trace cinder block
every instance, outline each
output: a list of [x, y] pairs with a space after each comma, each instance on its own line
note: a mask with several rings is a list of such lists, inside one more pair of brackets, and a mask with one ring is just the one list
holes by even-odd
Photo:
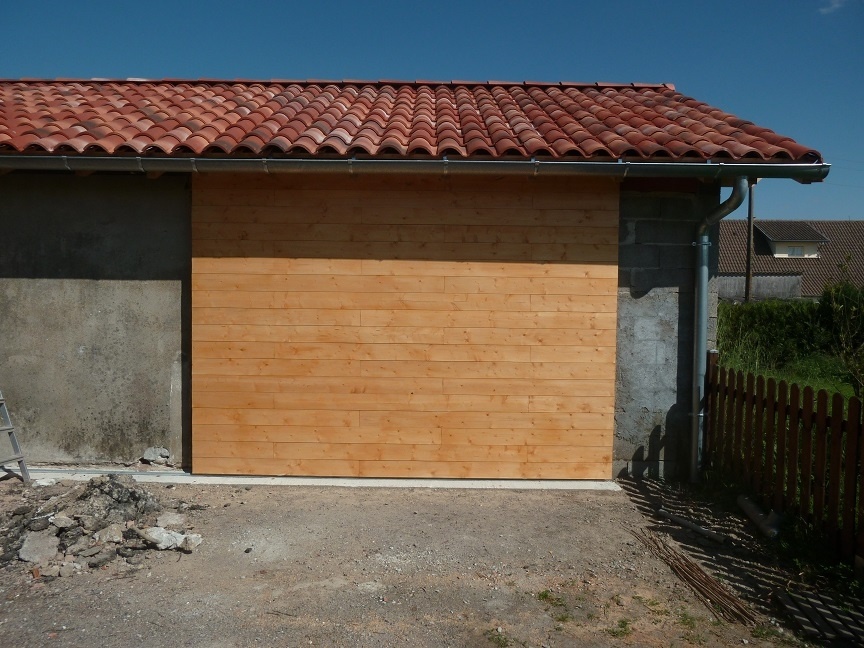
[[628, 244], [619, 246], [619, 266], [622, 270], [633, 268], [657, 268], [661, 267], [661, 255], [659, 246], [651, 245]]
[[636, 222], [636, 244], [667, 244], [689, 245], [696, 240], [695, 228], [692, 223], [666, 220], [644, 220]]
[[646, 292], [656, 288], [676, 288], [680, 290], [692, 290], [694, 282], [693, 273], [685, 270], [673, 269], [661, 269], [657, 270], [645, 269], [635, 269], [630, 271], [630, 286], [634, 291], [641, 292]]

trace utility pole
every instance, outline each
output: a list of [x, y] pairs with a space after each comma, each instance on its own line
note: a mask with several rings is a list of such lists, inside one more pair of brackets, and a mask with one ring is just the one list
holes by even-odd
[[745, 302], [751, 302], [752, 278], [752, 262], [754, 250], [754, 246], [753, 242], [755, 214], [754, 207], [754, 190], [757, 180], [749, 179], [750, 189], [748, 193], [748, 216], [747, 239], [746, 267], [745, 270], [745, 285], [744, 296]]

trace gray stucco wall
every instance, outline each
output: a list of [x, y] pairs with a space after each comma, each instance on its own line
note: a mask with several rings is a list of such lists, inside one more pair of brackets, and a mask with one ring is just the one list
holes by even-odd
[[[751, 298], [755, 300], [780, 299], [796, 299], [801, 298], [802, 280], [802, 275], [753, 276], [751, 287]], [[745, 294], [745, 276], [718, 276], [718, 294], [720, 299], [734, 301], [744, 300]]]
[[[621, 192], [620, 214], [617, 372], [613, 469], [615, 475], [628, 473], [643, 476], [674, 478], [686, 476], [689, 457], [690, 416], [694, 303], [693, 295], [695, 254], [693, 245], [698, 219], [719, 203], [719, 188], [715, 186], [698, 187], [696, 194], [629, 189], [625, 184]], [[708, 304], [712, 317], [709, 329], [709, 345], [716, 339], [716, 292]], [[717, 228], [712, 233], [712, 277], [716, 275], [717, 261], [716, 248]]]
[[189, 407], [183, 386], [188, 384], [189, 245], [189, 192], [186, 178], [165, 176], [153, 180], [142, 176], [9, 174], [0, 178], [0, 221], [4, 230], [0, 266], [0, 384], [28, 461], [127, 461], [137, 459], [148, 446], [166, 446], [179, 461], [184, 458], [183, 430]]

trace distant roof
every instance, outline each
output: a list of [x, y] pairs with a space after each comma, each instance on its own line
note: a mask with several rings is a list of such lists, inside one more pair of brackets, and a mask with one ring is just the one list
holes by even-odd
[[127, 80], [0, 80], [0, 154], [124, 156], [303, 157], [331, 156], [420, 157], [458, 157], [488, 159], [527, 159], [537, 156], [553, 160], [635, 160], [701, 162], [705, 160], [820, 164], [822, 157], [816, 150], [680, 93], [670, 84], [637, 84], [509, 82], [355, 81]]
[[[807, 226], [823, 237], [819, 258], [785, 257], [774, 257], [763, 231], [765, 226], [781, 228], [792, 221], [757, 221], [754, 234], [753, 274], [758, 275], [781, 275], [800, 274], [802, 278], [802, 297], [818, 297], [827, 283], [845, 278], [840, 266], [846, 266], [846, 277], [859, 285], [864, 285], [864, 221], [821, 220], [817, 221], [796, 221], [795, 223]], [[724, 275], [744, 275], [746, 266], [747, 220], [727, 220], [720, 221], [719, 258], [719, 274]]]
[[769, 240], [773, 242], [823, 242], [829, 240], [817, 231], [808, 223], [800, 221], [778, 221], [759, 221], [754, 223], [754, 227], [758, 229]]

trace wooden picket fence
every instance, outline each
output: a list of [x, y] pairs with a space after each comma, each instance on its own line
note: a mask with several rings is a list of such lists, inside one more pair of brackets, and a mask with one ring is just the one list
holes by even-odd
[[813, 389], [718, 367], [716, 352], [709, 356], [707, 376], [705, 434], [703, 464], [760, 496], [766, 508], [801, 517], [826, 539], [845, 561], [853, 561], [856, 554], [864, 557], [864, 475], [862, 469], [864, 450], [864, 430], [861, 400], [855, 397], [847, 399], [840, 394], [829, 395], [824, 389], [815, 394]]

